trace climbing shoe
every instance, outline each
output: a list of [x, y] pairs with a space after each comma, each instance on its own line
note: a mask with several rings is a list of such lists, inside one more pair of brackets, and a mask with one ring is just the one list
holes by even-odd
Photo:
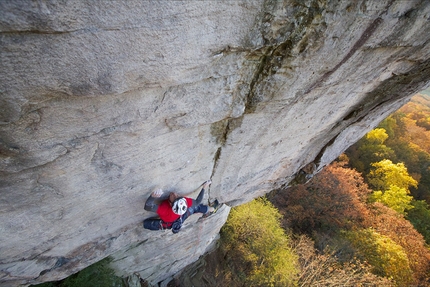
[[209, 205], [210, 207], [210, 209], [209, 210], [212, 208], [213, 208], [213, 210], [206, 213], [202, 216], [202, 218], [206, 218], [213, 214], [217, 212], [217, 210], [223, 205], [218, 202], [217, 198], [213, 203]]
[[212, 203], [211, 207], [215, 208], [214, 209], [213, 213], [217, 213], [216, 212], [219, 208], [221, 206], [218, 200], [217, 199]]

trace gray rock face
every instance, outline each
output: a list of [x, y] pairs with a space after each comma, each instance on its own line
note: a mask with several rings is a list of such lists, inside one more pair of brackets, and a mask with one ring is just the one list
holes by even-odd
[[[212, 245], [232, 206], [243, 203], [281, 186], [308, 179], [410, 98], [416, 92], [429, 86], [430, 76], [430, 1], [291, 1], [226, 1], [80, 1], [54, 2], [0, 1], [0, 183], [0, 282], [2, 286], [25, 285], [61, 279], [109, 255], [114, 258], [112, 265], [120, 275], [138, 272], [151, 283], [163, 281], [197, 258]], [[213, 182], [205, 200], [217, 198], [228, 205], [214, 215], [204, 220], [193, 214], [179, 234], [169, 232], [150, 232], [142, 228], [141, 221], [153, 214], [143, 210], [145, 200], [154, 188], [183, 193], [191, 192], [209, 177]]]

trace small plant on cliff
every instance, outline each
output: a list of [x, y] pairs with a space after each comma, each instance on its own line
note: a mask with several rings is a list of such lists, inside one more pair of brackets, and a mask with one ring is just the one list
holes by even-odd
[[104, 259], [84, 269], [77, 273], [72, 275], [65, 279], [61, 281], [53, 282], [49, 282], [37, 285], [33, 285], [31, 286], [44, 287], [123, 287], [122, 279], [114, 275], [114, 271], [108, 266], [109, 259]]
[[291, 248], [289, 244], [289, 239], [280, 225], [280, 215], [278, 211], [269, 201], [264, 198], [260, 198], [243, 205], [233, 208], [231, 212], [228, 220], [222, 231], [223, 245], [223, 249], [229, 259], [230, 266], [233, 270], [231, 275], [236, 278], [234, 280], [250, 286], [297, 286], [298, 262], [298, 257]]

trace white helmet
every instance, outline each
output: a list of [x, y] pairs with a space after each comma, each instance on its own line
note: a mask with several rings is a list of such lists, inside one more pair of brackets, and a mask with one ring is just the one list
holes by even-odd
[[187, 210], [188, 206], [187, 207], [187, 202], [185, 198], [181, 197], [182, 198], [178, 198], [173, 202], [172, 206], [172, 210], [175, 214], [179, 215], [183, 215]]

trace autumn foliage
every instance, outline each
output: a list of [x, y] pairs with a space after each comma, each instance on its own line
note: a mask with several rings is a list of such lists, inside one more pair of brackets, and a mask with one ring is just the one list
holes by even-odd
[[372, 164], [385, 160], [389, 160], [395, 164], [404, 164], [410, 176], [417, 181], [417, 186], [414, 185], [410, 187], [410, 191], [415, 200], [424, 200], [430, 203], [430, 96], [422, 95], [418, 95], [413, 97], [411, 101], [380, 123], [378, 127], [369, 133], [346, 151], [346, 153], [350, 160], [350, 165], [363, 174], [366, 180], [369, 173], [372, 168]]
[[368, 200], [372, 191], [365, 182], [360, 173], [339, 163], [333, 163], [318, 174], [307, 185], [297, 185], [285, 190], [278, 190], [271, 196], [271, 200], [283, 215], [283, 227], [292, 229], [295, 233], [304, 234], [314, 239], [316, 245], [322, 253], [327, 247], [335, 253], [342, 264], [362, 264], [366, 262], [370, 264], [374, 274], [390, 280], [398, 286], [420, 285], [425, 286], [430, 283], [426, 281], [430, 273], [430, 251], [426, 246], [422, 235], [417, 232], [411, 223], [396, 211], [378, 202], [372, 202]]
[[306, 185], [298, 185], [285, 190], [279, 190], [270, 198], [283, 215], [283, 223], [285, 227], [290, 228], [296, 233], [312, 235], [313, 231], [318, 230], [322, 232], [331, 233], [339, 231], [341, 229], [350, 229], [354, 227], [364, 227], [363, 222], [368, 215], [369, 211], [366, 205], [367, 198], [372, 192], [364, 182], [361, 174], [356, 171], [351, 169], [343, 168], [336, 163], [327, 167], [316, 176]]
[[225, 253], [231, 268], [230, 276], [239, 286], [243, 284], [246, 286], [295, 286], [297, 281], [297, 275], [299, 272], [297, 261], [297, 256], [290, 246], [290, 240], [280, 225], [279, 221], [281, 216], [278, 211], [269, 201], [264, 198], [260, 198], [246, 204], [233, 208], [225, 225], [222, 230], [222, 251]]
[[370, 215], [366, 220], [366, 226], [372, 227], [375, 230], [381, 234], [387, 236], [403, 248], [409, 260], [410, 267], [413, 272], [416, 281], [421, 282], [428, 280], [430, 273], [430, 250], [426, 245], [423, 236], [419, 233], [417, 231], [411, 223], [395, 211], [379, 203], [375, 203], [370, 206], [371, 211]]
[[409, 260], [405, 251], [402, 247], [389, 237], [381, 234], [371, 228], [349, 231], [345, 233], [346, 237], [350, 240], [352, 244], [356, 249], [356, 254], [371, 264], [373, 273], [385, 277], [392, 279], [400, 286], [408, 285], [413, 282], [411, 269]]

